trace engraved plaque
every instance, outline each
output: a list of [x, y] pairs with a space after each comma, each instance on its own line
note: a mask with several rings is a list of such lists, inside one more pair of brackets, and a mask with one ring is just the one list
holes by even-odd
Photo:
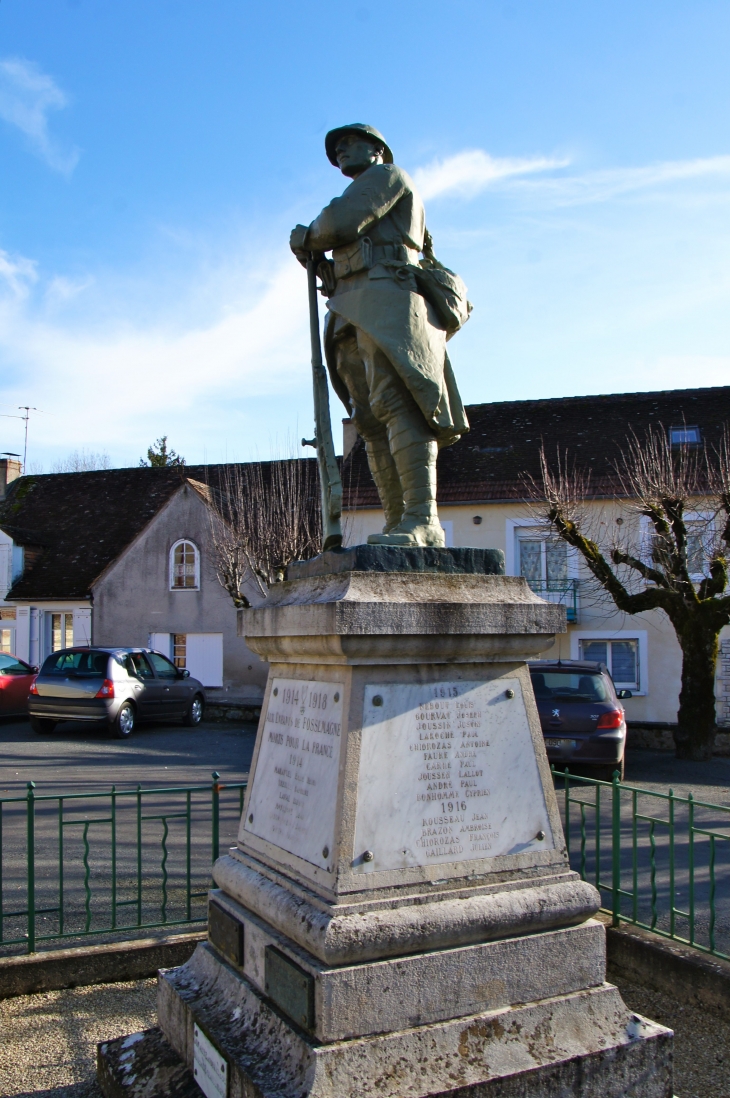
[[312, 975], [306, 972], [282, 952], [273, 946], [267, 946], [265, 953], [265, 985], [266, 993], [291, 1019], [304, 1028], [311, 1030], [314, 1025], [314, 981]]
[[239, 837], [244, 842], [247, 833], [252, 833], [324, 869], [331, 868], [334, 847], [336, 802], [342, 729], [343, 687], [340, 683], [275, 678], [273, 682], [263, 726], [262, 737], [250, 798]]
[[365, 692], [353, 869], [365, 872], [497, 857], [541, 850], [554, 846], [520, 683], [516, 678], [486, 682], [447, 682], [427, 684], [367, 685]]
[[194, 1023], [194, 1056], [193, 1067], [195, 1080], [207, 1098], [226, 1098], [228, 1090], [228, 1064], [225, 1058], [212, 1043], [198, 1025]]
[[238, 967], [243, 967], [243, 940], [244, 928], [242, 923], [221, 906], [211, 900], [208, 909], [208, 936], [211, 943], [230, 961]]

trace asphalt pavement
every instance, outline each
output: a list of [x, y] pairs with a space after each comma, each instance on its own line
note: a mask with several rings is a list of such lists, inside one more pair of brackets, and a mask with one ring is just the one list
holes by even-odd
[[28, 781], [35, 781], [37, 793], [89, 792], [93, 789], [105, 789], [115, 783], [119, 789], [134, 786], [189, 785], [211, 781], [212, 771], [218, 771], [222, 781], [241, 781], [248, 773], [256, 735], [256, 724], [203, 722], [193, 729], [178, 724], [141, 725], [125, 740], [111, 739], [104, 728], [79, 722], [60, 724], [53, 733], [39, 735], [31, 731], [27, 719], [0, 722], [0, 797], [15, 796], [25, 793]]

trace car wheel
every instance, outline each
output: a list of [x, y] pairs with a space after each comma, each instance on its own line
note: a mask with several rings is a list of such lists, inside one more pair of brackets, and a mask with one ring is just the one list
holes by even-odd
[[133, 732], [136, 722], [136, 712], [134, 706], [129, 702], [124, 702], [120, 708], [115, 718], [110, 722], [109, 727], [110, 733], [117, 738], [126, 738]]
[[29, 718], [32, 731], [38, 734], [45, 734], [52, 733], [56, 726], [57, 722], [53, 720], [45, 718], [32, 717]]
[[193, 698], [183, 720], [184, 725], [191, 727], [198, 725], [202, 720], [204, 708], [204, 701], [200, 694], [196, 694]]

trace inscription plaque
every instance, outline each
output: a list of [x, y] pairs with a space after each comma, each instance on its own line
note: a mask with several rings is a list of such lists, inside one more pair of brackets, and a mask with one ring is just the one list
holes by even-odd
[[222, 907], [211, 900], [208, 909], [208, 935], [210, 942], [234, 964], [239, 967], [243, 967], [243, 951], [244, 929], [243, 924]]
[[314, 978], [274, 946], [268, 945], [265, 952], [265, 985], [266, 993], [287, 1015], [304, 1028], [312, 1030], [314, 1026]]
[[365, 689], [353, 869], [365, 872], [497, 857], [550, 848], [554, 845], [520, 683], [517, 679], [501, 679], [489, 682], [456, 682], [368, 685]]
[[263, 725], [262, 738], [250, 796], [239, 837], [243, 842], [247, 833], [254, 834], [323, 869], [331, 868], [334, 847], [336, 803], [342, 727], [343, 687], [341, 683], [274, 678]]
[[226, 1098], [228, 1091], [228, 1062], [197, 1024], [194, 1024], [194, 1057], [193, 1064], [195, 1081], [207, 1098]]

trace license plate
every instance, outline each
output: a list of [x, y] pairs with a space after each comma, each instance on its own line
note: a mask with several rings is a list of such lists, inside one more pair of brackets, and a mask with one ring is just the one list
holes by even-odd
[[574, 750], [577, 745], [577, 741], [569, 739], [559, 738], [546, 738], [545, 741], [546, 747], [551, 748]]

